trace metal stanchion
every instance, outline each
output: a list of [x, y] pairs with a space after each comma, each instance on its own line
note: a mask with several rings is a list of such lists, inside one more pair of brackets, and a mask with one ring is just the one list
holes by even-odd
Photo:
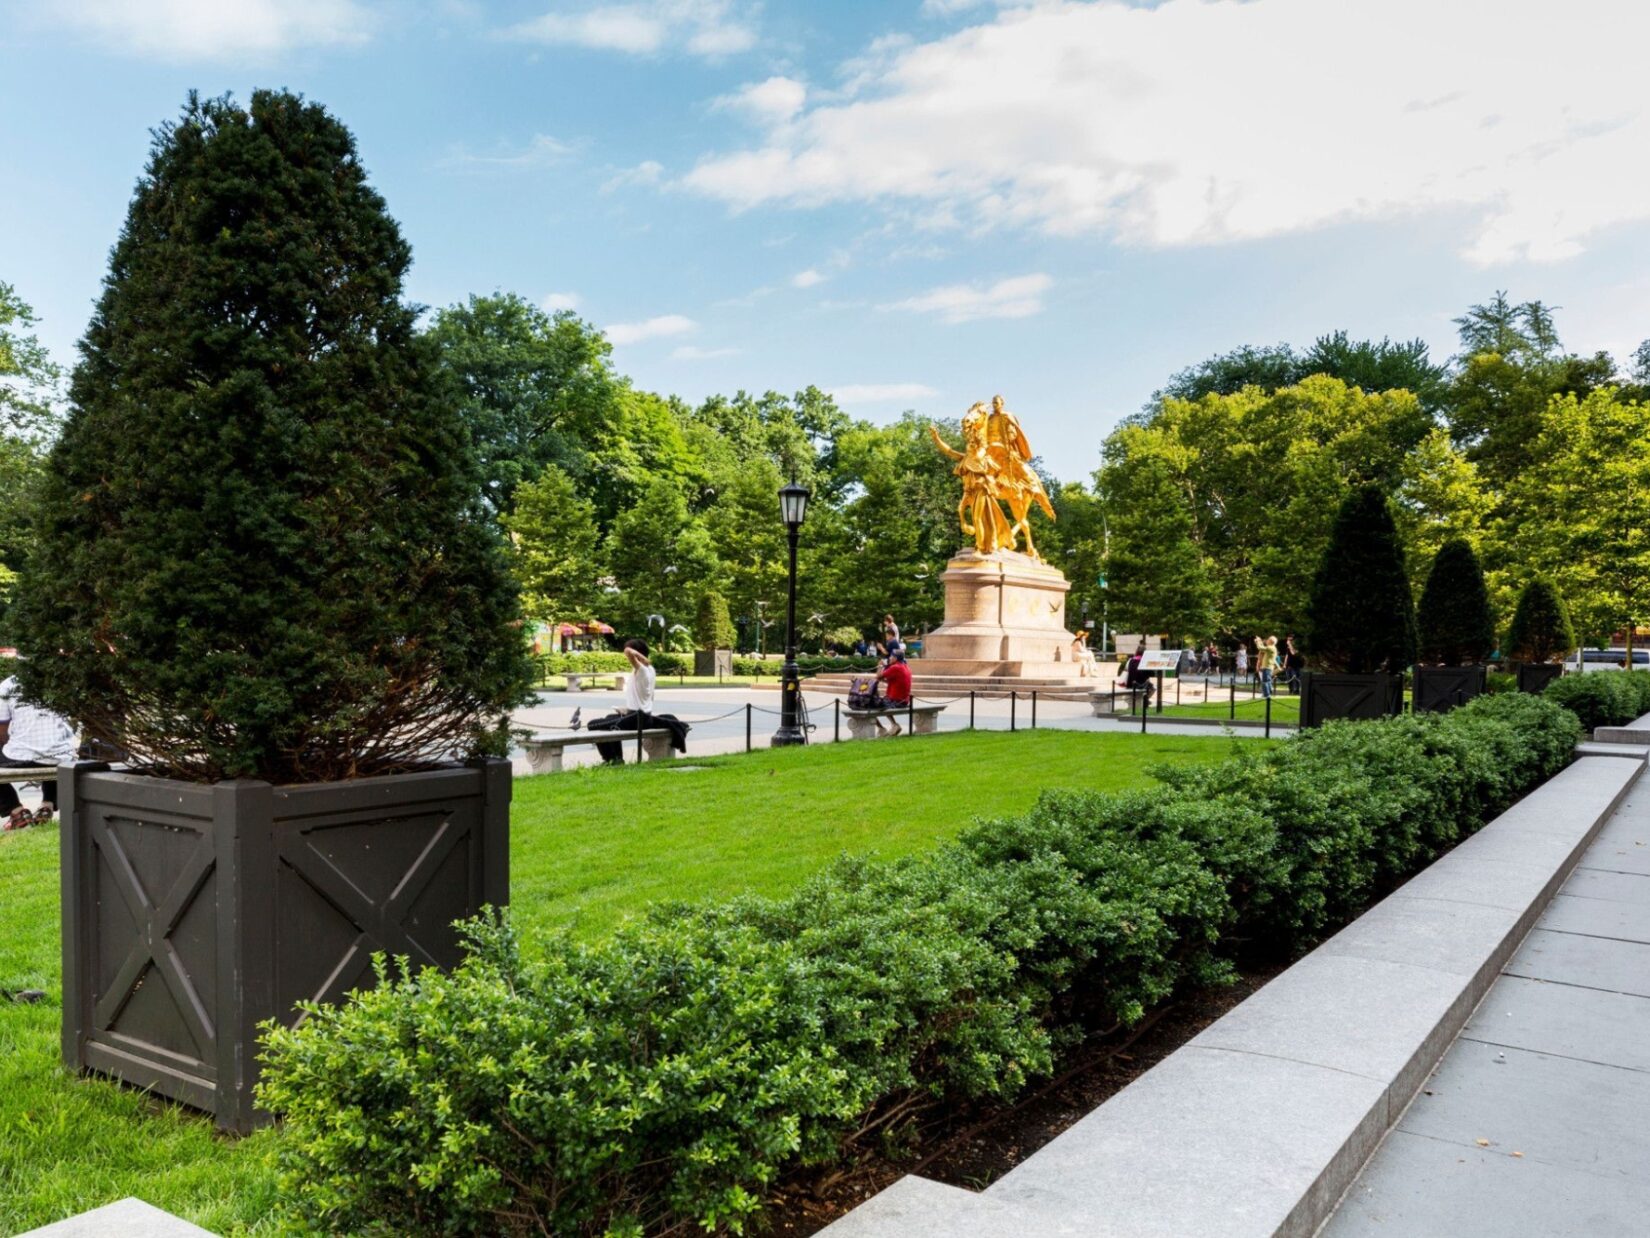
[[910, 736], [915, 734], [914, 723], [914, 694], [908, 698], [907, 704], [908, 714], [908, 721], [907, 732]]
[[1150, 711], [1146, 698], [1145, 693], [1143, 689], [1137, 689], [1134, 694], [1139, 697], [1140, 703], [1141, 731], [1143, 735], [1147, 733], [1147, 724]]
[[1017, 693], [1013, 690], [1011, 690], [1010, 698], [1011, 702], [1011, 733], [1016, 730]]
[[840, 696], [833, 699], [833, 711], [834, 715], [833, 724], [833, 742], [840, 742], [841, 700]]
[[1161, 715], [1163, 707], [1164, 685], [1164, 672], [1160, 670], [1156, 672], [1157, 680], [1156, 701], [1156, 710]]
[[1037, 711], [1038, 695], [1037, 690], [1033, 689], [1031, 695], [1031, 729], [1036, 729], [1037, 723]]
[[639, 765], [643, 759], [643, 712], [639, 710], [636, 713], [636, 761]]
[[975, 729], [975, 717], [976, 691], [972, 689], [969, 692], [969, 702], [970, 706], [969, 725], [970, 730]]
[[1236, 680], [1235, 673], [1230, 683], [1229, 720], [1235, 720], [1235, 702]]
[[752, 752], [752, 706], [748, 701], [745, 707], [746, 720], [746, 743], [747, 753]]
[[1177, 686], [1176, 702], [1177, 708], [1181, 703], [1181, 679], [1177, 671], [1176, 687]]
[[1271, 728], [1272, 700], [1271, 696], [1265, 697], [1265, 714], [1264, 737], [1269, 739]]

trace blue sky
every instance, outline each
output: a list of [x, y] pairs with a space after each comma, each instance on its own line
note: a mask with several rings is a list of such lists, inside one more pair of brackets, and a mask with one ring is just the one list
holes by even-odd
[[415, 249], [408, 295], [432, 306], [500, 288], [573, 309], [611, 333], [617, 365], [644, 387], [685, 396], [821, 385], [858, 416], [951, 415], [999, 390], [1021, 415], [1051, 471], [1069, 480], [1088, 476], [1105, 433], [1176, 369], [1238, 343], [1306, 342], [1325, 331], [1426, 338], [1441, 356], [1453, 348], [1452, 317], [1498, 288], [1553, 304], [1568, 347], [1626, 353], [1650, 332], [1650, 113], [1640, 82], [1650, 9], [1642, 0], [1199, 0], [991, 3], [974, 0], [661, 0], [470, 3], [452, 0], [59, 0], [51, 5], [0, 1], [0, 275], [35, 306], [54, 354], [71, 361], [155, 124], [176, 115], [185, 95], [287, 86], [327, 105], [354, 130], [365, 162]]

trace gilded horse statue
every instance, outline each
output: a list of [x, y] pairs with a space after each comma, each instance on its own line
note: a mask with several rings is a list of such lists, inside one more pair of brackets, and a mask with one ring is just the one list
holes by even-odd
[[[988, 406], [981, 401], [971, 406], [962, 419], [964, 443], [961, 452], [947, 444], [932, 425], [929, 431], [939, 449], [958, 462], [953, 472], [963, 480], [963, 494], [958, 507], [959, 523], [964, 534], [972, 537], [980, 554], [991, 554], [1000, 549], [1016, 550], [1019, 535], [1024, 535], [1026, 555], [1040, 561], [1029, 524], [1029, 513], [1034, 503], [1052, 520], [1056, 517], [1040, 479], [1030, 465], [1032, 454], [1022, 427], [998, 394]], [[1012, 520], [1005, 517], [999, 503], [1007, 503]]]

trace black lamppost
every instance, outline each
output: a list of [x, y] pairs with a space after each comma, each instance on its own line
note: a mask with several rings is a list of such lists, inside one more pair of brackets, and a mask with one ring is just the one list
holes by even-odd
[[770, 741], [773, 747], [806, 744], [806, 735], [800, 723], [800, 686], [797, 659], [796, 605], [797, 591], [797, 551], [799, 532], [804, 520], [811, 491], [793, 480], [778, 491], [782, 518], [788, 534], [788, 580], [785, 659], [782, 670], [781, 724]]

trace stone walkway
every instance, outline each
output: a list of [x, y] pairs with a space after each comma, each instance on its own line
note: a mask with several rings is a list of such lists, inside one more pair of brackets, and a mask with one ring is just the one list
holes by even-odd
[[1409, 1108], [1378, 1149], [1321, 1233], [1323, 1238], [1449, 1235], [1453, 1238], [1639, 1236], [1650, 1233], [1650, 788], [1641, 783], [1608, 821]]

